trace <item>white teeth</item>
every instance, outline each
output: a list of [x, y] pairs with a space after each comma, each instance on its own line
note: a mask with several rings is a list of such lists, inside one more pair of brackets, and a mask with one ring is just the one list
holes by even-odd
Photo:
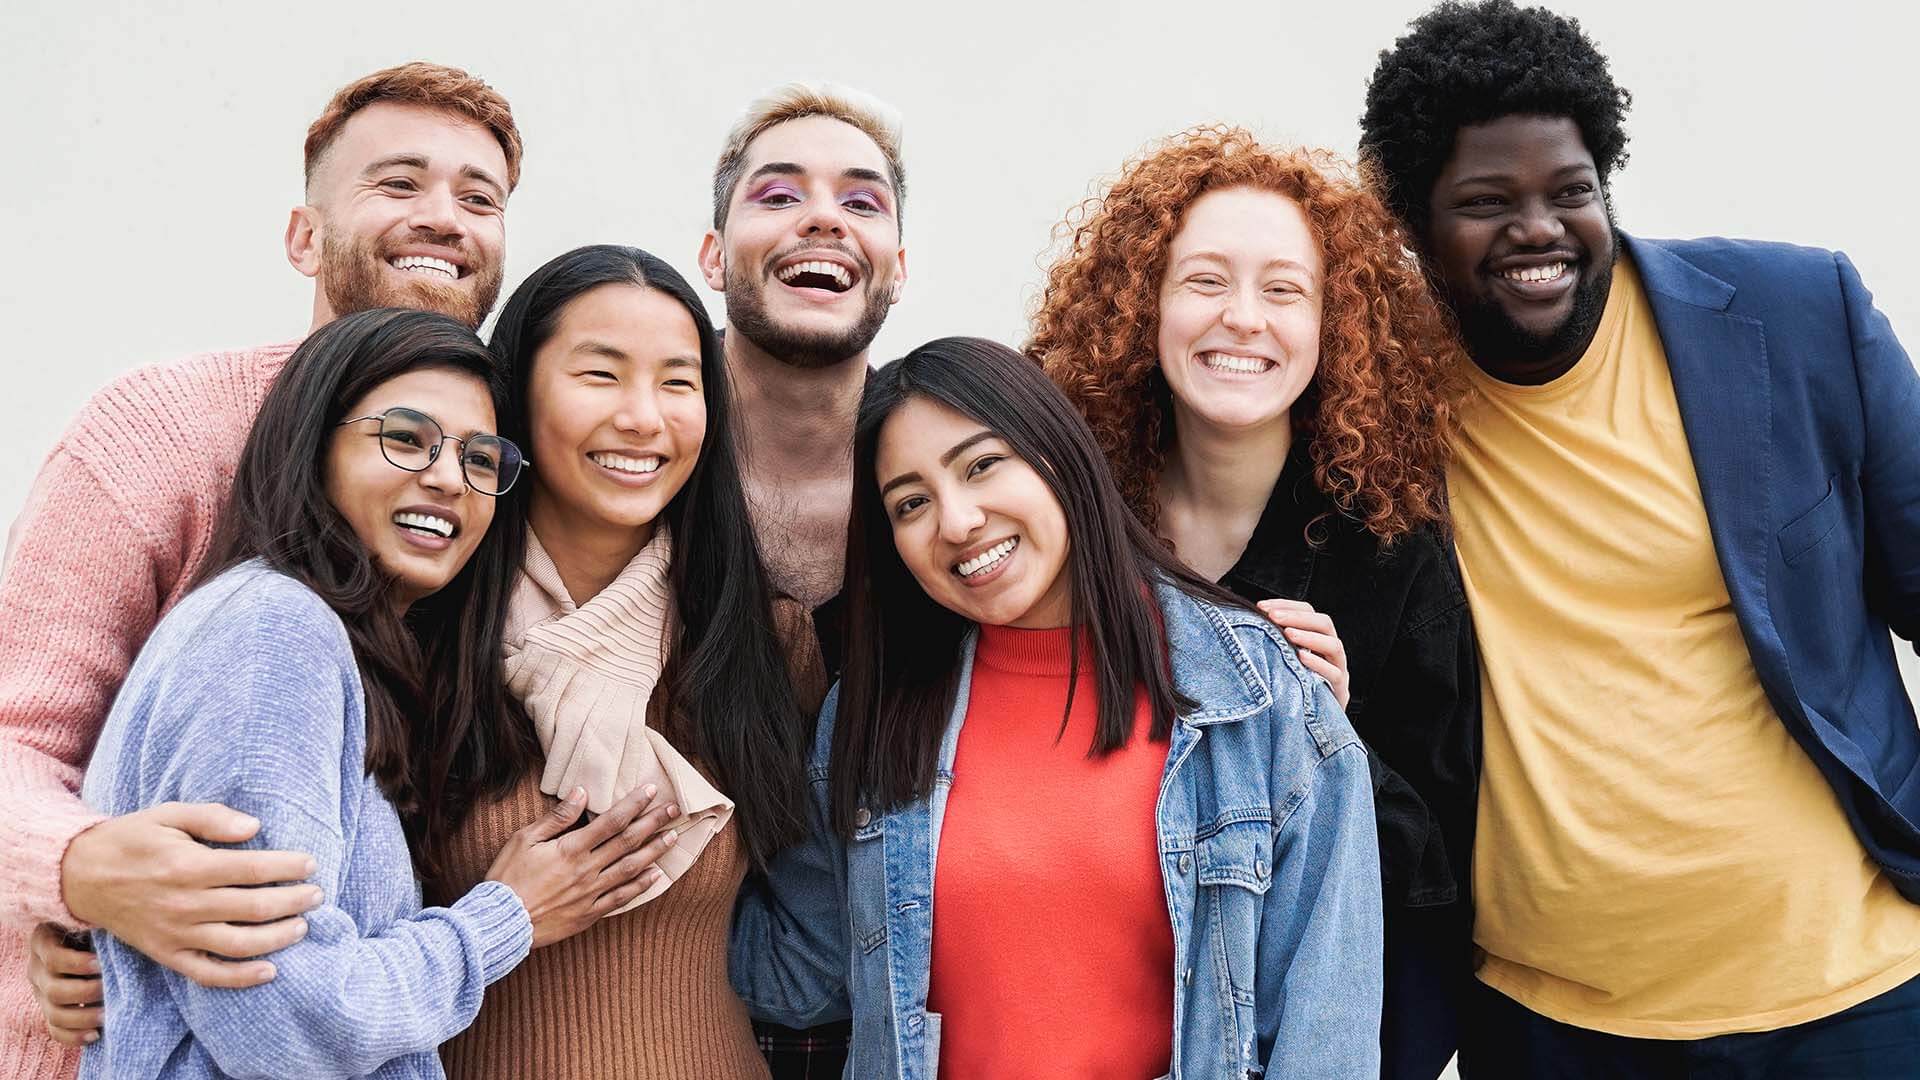
[[596, 452], [588, 455], [589, 459], [605, 468], [628, 473], [647, 474], [655, 472], [662, 466], [664, 459], [657, 455], [638, 457], [627, 456], [608, 452]]
[[788, 283], [801, 274], [809, 273], [832, 277], [843, 290], [851, 285], [851, 276], [845, 268], [835, 263], [824, 261], [806, 261], [785, 267], [777, 272], [776, 277], [784, 283]]
[[436, 272], [450, 278], [457, 278], [459, 275], [458, 266], [446, 260], [425, 256], [402, 256], [391, 260], [390, 265], [397, 269], [404, 270]]
[[394, 515], [393, 520], [397, 525], [429, 532], [444, 538], [450, 538], [455, 532], [453, 523], [447, 519], [425, 514], [409, 512], [401, 512]]
[[1502, 276], [1515, 281], [1531, 283], [1542, 283], [1558, 280], [1568, 269], [1569, 264], [1562, 262], [1536, 267], [1520, 268], [1501, 272]]
[[1273, 365], [1264, 358], [1239, 356], [1214, 352], [1200, 354], [1202, 362], [1211, 369], [1237, 373], [1257, 374], [1263, 372]]
[[969, 577], [995, 566], [1014, 549], [1017, 542], [1017, 538], [1009, 538], [974, 557], [956, 564], [955, 570], [963, 577]]

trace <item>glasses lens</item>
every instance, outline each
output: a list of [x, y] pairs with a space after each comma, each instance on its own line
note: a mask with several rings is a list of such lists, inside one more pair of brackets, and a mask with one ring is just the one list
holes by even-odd
[[410, 471], [425, 470], [437, 455], [443, 434], [438, 424], [423, 413], [404, 407], [395, 407], [382, 414], [380, 438], [382, 451], [392, 464]]
[[466, 440], [462, 462], [467, 482], [479, 492], [494, 495], [502, 494], [510, 489], [520, 472], [523, 464], [522, 456], [516, 444], [502, 437], [493, 435], [480, 435]]

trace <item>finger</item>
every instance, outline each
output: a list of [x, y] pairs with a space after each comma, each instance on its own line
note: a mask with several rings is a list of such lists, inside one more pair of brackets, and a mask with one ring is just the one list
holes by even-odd
[[212, 988], [242, 989], [259, 985], [272, 980], [277, 972], [274, 965], [268, 961], [254, 960], [237, 961], [220, 959], [193, 950], [180, 950], [153, 958], [201, 986]]
[[250, 887], [298, 883], [317, 873], [317, 863], [310, 854], [296, 851], [238, 850], [205, 848], [196, 852], [189, 872], [191, 879], [211, 891], [230, 886]]
[[1321, 633], [1335, 634], [1334, 622], [1328, 615], [1310, 610], [1305, 611], [1283, 611], [1267, 613], [1270, 621], [1277, 625], [1285, 627], [1295, 627]]
[[1305, 601], [1288, 598], [1271, 598], [1256, 602], [1256, 607], [1262, 611], [1270, 613], [1275, 610], [1308, 611], [1314, 610], [1311, 604]]
[[648, 784], [627, 793], [593, 821], [568, 838], [575, 852], [592, 851], [627, 827], [659, 792], [656, 785]]
[[225, 887], [197, 891], [183, 907], [184, 921], [196, 924], [249, 923], [271, 923], [307, 913], [324, 903], [325, 893], [319, 886], [310, 884], [247, 888]]
[[63, 978], [50, 980], [43, 991], [50, 1018], [55, 1011], [54, 1006], [71, 1007], [97, 1005], [103, 1001], [102, 981], [99, 977], [87, 978]]
[[672, 823], [681, 817], [680, 808], [676, 805], [669, 803], [654, 807], [628, 825], [619, 835], [611, 839], [596, 850], [605, 856], [603, 865], [634, 851], [650, 840], [655, 838]]
[[1326, 680], [1330, 686], [1334, 686], [1341, 675], [1340, 669], [1333, 665], [1323, 657], [1313, 653], [1301, 651], [1300, 656], [1303, 665]]
[[94, 1014], [90, 1025], [83, 1019], [71, 1026], [56, 1024], [50, 1017], [47, 1025], [49, 1033], [58, 1042], [71, 1046], [82, 1046], [98, 1041], [103, 1020], [99, 1014], [101, 1010], [96, 1008], [88, 1011]]
[[661, 876], [660, 871], [650, 868], [632, 880], [601, 894], [590, 909], [594, 915], [600, 916], [624, 906], [650, 889]]
[[178, 829], [199, 840], [209, 843], [240, 843], [252, 838], [261, 826], [258, 819], [220, 804], [168, 802], [155, 806], [148, 812], [156, 822]]
[[602, 891], [613, 889], [635, 878], [653, 866], [665, 852], [677, 845], [678, 835], [670, 831], [663, 831], [639, 848], [613, 862], [602, 870], [597, 880], [598, 886]]
[[36, 943], [36, 956], [50, 973], [61, 978], [85, 978], [97, 976], [100, 970], [98, 958], [93, 952], [67, 948], [62, 945], [52, 945], [41, 950]]
[[560, 802], [516, 834], [530, 843], [546, 842], [561, 835], [577, 821], [586, 806], [586, 795], [584, 788], [576, 787]]
[[183, 937], [184, 944], [222, 958], [235, 959], [248, 959], [283, 949], [306, 936], [310, 927], [304, 918], [292, 917], [261, 925], [242, 925], [231, 923], [209, 923], [198, 925]]
[[1285, 636], [1298, 650], [1309, 651], [1337, 662], [1344, 658], [1344, 647], [1337, 636], [1296, 628], [1288, 628], [1285, 632]]

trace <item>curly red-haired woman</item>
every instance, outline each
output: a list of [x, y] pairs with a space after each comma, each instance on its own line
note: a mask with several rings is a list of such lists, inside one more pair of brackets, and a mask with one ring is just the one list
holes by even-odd
[[1393, 219], [1339, 158], [1327, 152], [1270, 149], [1239, 129], [1201, 128], [1174, 137], [1131, 163], [1106, 191], [1083, 204], [1061, 228], [1067, 247], [1051, 269], [1028, 350], [1087, 415], [1133, 510], [1193, 569], [1256, 602], [1284, 627], [1307, 666], [1327, 677], [1372, 751], [1387, 915], [1383, 1076], [1433, 1078], [1455, 1050], [1457, 1004], [1470, 976], [1469, 874], [1478, 762], [1478, 674], [1466, 601], [1446, 531], [1445, 465], [1460, 352]]

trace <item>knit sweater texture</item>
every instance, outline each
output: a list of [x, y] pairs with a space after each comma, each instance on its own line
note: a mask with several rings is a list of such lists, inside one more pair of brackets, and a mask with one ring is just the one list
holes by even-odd
[[533, 935], [527, 912], [511, 888], [483, 880], [449, 907], [423, 910], [399, 814], [367, 771], [365, 693], [346, 628], [325, 601], [303, 585], [255, 560], [224, 572], [190, 595], [163, 619], [140, 653], [108, 717], [82, 788], [87, 803], [105, 814], [124, 814], [171, 800], [223, 803], [259, 818], [262, 828], [244, 847], [304, 850], [313, 855], [325, 902], [306, 914], [306, 937], [274, 954], [275, 979], [245, 990], [209, 989], [159, 965], [104, 931], [94, 931], [109, 1021], [104, 1036], [82, 1055], [82, 1078], [211, 1078], [237, 1076], [439, 1078], [438, 1045], [473, 1021], [486, 988], [527, 956]]
[[79, 1055], [51, 1040], [25, 978], [27, 932], [41, 920], [81, 927], [62, 899], [60, 868], [70, 840], [101, 819], [78, 797], [81, 775], [120, 684], [155, 623], [181, 597], [202, 560], [259, 404], [297, 342], [197, 356], [128, 373], [92, 398], [51, 451], [11, 532], [4, 575], [0, 577], [0, 818], [9, 824], [0, 834], [0, 1076], [68, 1078], [74, 1074]]
[[[539, 950], [488, 992], [482, 1012], [468, 1030], [442, 1048], [447, 1075], [455, 1080], [537, 1076], [549, 1080], [750, 1080], [769, 1075], [744, 1007], [728, 982], [728, 944], [735, 899], [748, 867], [736, 822], [729, 820], [670, 888], [644, 906], [604, 918], [575, 936]], [[454, 833], [445, 882], [428, 885], [429, 901], [457, 896], [479, 878], [508, 836], [555, 805], [540, 781], [551, 764], [537, 760], [506, 796], [479, 804]], [[825, 694], [825, 675], [809, 614], [802, 605], [781, 599], [772, 611], [798, 698], [811, 715]], [[626, 723], [672, 728], [661, 694], [653, 694], [637, 716], [623, 694], [570, 694], [561, 711], [602, 711]], [[643, 609], [666, 598], [615, 593], [603, 632], [589, 635], [604, 647], [652, 621]], [[552, 674], [569, 686], [592, 686], [584, 667], [570, 660]], [[567, 725], [605, 726], [605, 716], [561, 720]]]

